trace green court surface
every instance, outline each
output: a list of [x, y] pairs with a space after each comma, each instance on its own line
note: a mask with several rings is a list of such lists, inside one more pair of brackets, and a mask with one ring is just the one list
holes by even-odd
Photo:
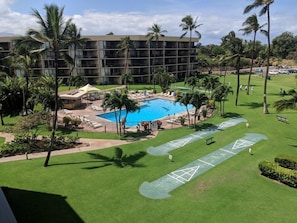
[[149, 182], [145, 182], [140, 186], [139, 191], [143, 196], [153, 199], [161, 199], [168, 198], [172, 195], [168, 194], [175, 189], [181, 186], [205, 172], [237, 154], [247, 148], [262, 140], [267, 140], [267, 137], [261, 134], [253, 133], [247, 133], [244, 137], [240, 138], [229, 144], [215, 151], [197, 159], [194, 161], [150, 183]]
[[189, 135], [180, 138], [175, 140], [170, 141], [166, 143], [156, 147], [149, 147], [147, 150], [148, 153], [155, 156], [159, 156], [168, 155], [170, 151], [172, 151], [180, 148], [186, 145], [214, 134], [218, 132], [228, 128], [236, 125], [242, 122], [247, 122], [247, 120], [243, 118], [234, 118], [229, 120], [228, 120], [221, 123], [217, 125], [212, 126], [201, 131], [198, 131]]

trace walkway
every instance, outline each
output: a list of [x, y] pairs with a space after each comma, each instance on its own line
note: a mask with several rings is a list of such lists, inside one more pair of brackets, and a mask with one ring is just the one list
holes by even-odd
[[[52, 156], [67, 154], [75, 153], [78, 152], [82, 152], [101, 149], [116, 146], [118, 146], [130, 143], [133, 141], [125, 140], [115, 140], [95, 139], [79, 139], [80, 142], [85, 146], [69, 149], [52, 151]], [[4, 157], [0, 158], [0, 163], [3, 162], [7, 162], [21, 160], [25, 160], [27, 156], [23, 155], [15, 155], [17, 156]], [[28, 155], [28, 158], [31, 159], [43, 157], [46, 157], [47, 153], [48, 152], [42, 152], [40, 153], [33, 153]], [[5, 137], [7, 142], [11, 141], [13, 139], [13, 135], [12, 134], [4, 133], [0, 132], [0, 137]]]

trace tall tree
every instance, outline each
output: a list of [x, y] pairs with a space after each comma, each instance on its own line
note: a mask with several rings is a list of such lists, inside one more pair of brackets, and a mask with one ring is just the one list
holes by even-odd
[[70, 40], [69, 35], [69, 31], [71, 22], [71, 18], [65, 22], [63, 15], [64, 11], [64, 7], [60, 8], [54, 4], [49, 5], [45, 5], [44, 9], [46, 13], [44, 19], [37, 9], [33, 9], [33, 15], [37, 20], [37, 22], [40, 26], [39, 30], [31, 29], [27, 32], [29, 36], [36, 41], [40, 43], [42, 48], [36, 50], [39, 51], [44, 52], [49, 50], [53, 52], [54, 56], [54, 65], [55, 73], [54, 71], [55, 81], [55, 89], [54, 93], [55, 97], [55, 106], [52, 125], [52, 129], [50, 142], [46, 159], [45, 158], [44, 167], [48, 166], [52, 150], [54, 146], [55, 142], [55, 136], [57, 124], [58, 100], [58, 82], [59, 66], [60, 50], [64, 48]]
[[[77, 67], [78, 62], [77, 61], [77, 53], [78, 49], [82, 49], [85, 45], [88, 40], [88, 38], [82, 38], [81, 35], [81, 28], [78, 29], [76, 25], [77, 24], [71, 23], [69, 26], [69, 40], [66, 46], [70, 47], [70, 57], [67, 57], [68, 60], [66, 61], [69, 62], [72, 66], [72, 67], [69, 73], [69, 81], [68, 79], [69, 85], [69, 91], [71, 87], [71, 80], [70, 82], [73, 73]], [[77, 75], [77, 72], [74, 73]], [[66, 54], [67, 56], [69, 55], [67, 54]]]
[[189, 31], [190, 38], [189, 39], [188, 49], [187, 68], [185, 78], [185, 82], [190, 75], [190, 63], [191, 47], [193, 31], [197, 35], [198, 39], [201, 39], [201, 35], [199, 31], [195, 30], [203, 24], [197, 24], [198, 17], [197, 16], [194, 20], [193, 17], [190, 15], [188, 15], [181, 19], [182, 23], [178, 26], [180, 26], [184, 32], [181, 36], [180, 38], [182, 38], [186, 36]]
[[214, 90], [212, 94], [212, 98], [216, 101], [219, 102], [219, 107], [220, 115], [224, 115], [224, 103], [229, 93], [233, 93], [232, 87], [224, 84], [219, 86]]
[[248, 78], [247, 91], [246, 90], [247, 95], [249, 95], [249, 91], [250, 85], [251, 77], [254, 61], [255, 52], [256, 36], [258, 31], [259, 31], [266, 34], [264, 35], [267, 35], [267, 31], [266, 33], [262, 28], [266, 25], [266, 23], [262, 25], [259, 24], [258, 19], [256, 14], [252, 14], [254, 15], [249, 16], [242, 25], [245, 26], [243, 29], [239, 29], [244, 32], [243, 33], [244, 35], [248, 35], [252, 33], [253, 33], [253, 41], [251, 57], [251, 64]]
[[122, 38], [120, 42], [117, 46], [117, 48], [120, 50], [117, 52], [123, 52], [124, 54], [124, 60], [125, 72], [123, 73], [127, 74], [130, 73], [128, 69], [129, 69], [129, 60], [130, 52], [131, 48], [134, 48], [134, 41], [131, 40], [130, 36], [125, 36], [127, 37]]
[[237, 37], [236, 36], [234, 31], [232, 31], [227, 35], [222, 38], [222, 46], [224, 47], [229, 51], [230, 55], [230, 56], [225, 59], [234, 60], [235, 60], [235, 64], [237, 77], [237, 82], [236, 97], [235, 104], [237, 107], [238, 103], [239, 94], [240, 82], [240, 66], [241, 58], [243, 55], [243, 48], [244, 50], [243, 40]]
[[164, 68], [158, 68], [155, 73], [153, 79], [153, 83], [155, 84], [159, 84], [159, 85], [161, 88], [163, 93], [165, 93], [167, 89], [168, 89], [171, 84], [171, 83], [175, 82], [175, 77], [174, 75], [167, 72], [166, 71]]
[[269, 71], [270, 59], [271, 44], [270, 37], [270, 5], [274, 3], [274, 0], [254, 0], [254, 2], [246, 7], [244, 10], [244, 14], [248, 13], [253, 9], [260, 7], [262, 7], [259, 13], [260, 16], [267, 14], [267, 59], [266, 66], [267, 66], [265, 75], [264, 80], [263, 102], [263, 113], [265, 114], [269, 114], [267, 102], [267, 83]]
[[197, 115], [201, 115], [199, 114], [198, 113], [198, 112], [200, 108], [203, 104], [207, 102], [208, 98], [204, 93], [194, 92], [192, 95], [191, 99], [190, 100], [190, 104], [191, 104], [195, 107], [194, 120], [194, 125], [196, 122]]
[[191, 103], [193, 93], [182, 93], [178, 94], [175, 100], [175, 104], [176, 103], [178, 102], [186, 107], [187, 114], [188, 120], [188, 127], [190, 127], [190, 114], [188, 108], [188, 107]]
[[[162, 29], [161, 25], [155, 24], [155, 22], [152, 26], [147, 29], [148, 33], [146, 34], [146, 38], [148, 38], [147, 43], [150, 46], [151, 42], [154, 40], [155, 40], [154, 50], [153, 61], [153, 68], [152, 73], [150, 69], [149, 74], [149, 82], [151, 81], [151, 77], [150, 75], [155, 72], [155, 58], [157, 54], [157, 49], [159, 46], [159, 41], [160, 37], [164, 37], [165, 35], [163, 34], [167, 32], [167, 30], [162, 30]], [[162, 53], [163, 58], [162, 59], [163, 62], [162, 63], [164, 67], [164, 54]], [[150, 48], [149, 46], [149, 50]], [[162, 51], [163, 53], [163, 50]]]

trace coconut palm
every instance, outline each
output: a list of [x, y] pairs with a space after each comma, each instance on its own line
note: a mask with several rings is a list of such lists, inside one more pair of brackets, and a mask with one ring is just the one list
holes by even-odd
[[[71, 54], [73, 54], [69, 57], [66, 58], [68, 59], [67, 62], [69, 62], [72, 66], [72, 67], [69, 73], [69, 79], [71, 79], [73, 73], [77, 65], [77, 50], [83, 48], [88, 40], [88, 38], [82, 38], [81, 35], [81, 28], [78, 29], [76, 25], [73, 23], [72, 22], [69, 26], [69, 38], [70, 38], [67, 44], [65, 45], [71, 48]], [[72, 81], [68, 80], [69, 84], [69, 91], [71, 86], [71, 84], [70, 86], [71, 82]]]
[[154, 86], [156, 83], [157, 85], [158, 83], [161, 88], [163, 93], [165, 93], [168, 88], [170, 87], [171, 83], [175, 82], [175, 77], [174, 75], [169, 73], [163, 68], [158, 68], [155, 73], [153, 79]]
[[267, 89], [267, 81], [269, 72], [270, 56], [271, 47], [269, 46], [271, 45], [270, 40], [270, 5], [275, 1], [273, 0], [254, 0], [254, 2], [246, 7], [244, 10], [244, 14], [248, 13], [253, 9], [260, 7], [262, 7], [259, 13], [260, 16], [267, 14], [267, 58], [267, 66], [264, 81], [263, 103], [263, 113], [265, 114], [269, 114], [267, 102], [267, 93], [266, 95]]
[[241, 28], [240, 31], [243, 31], [243, 34], [246, 35], [253, 33], [253, 39], [252, 52], [251, 57], [252, 57], [250, 69], [248, 78], [247, 91], [246, 90], [247, 96], [249, 93], [250, 83], [251, 77], [254, 61], [255, 46], [256, 40], [256, 35], [258, 31], [259, 31], [267, 35], [266, 30], [265, 32], [262, 28], [266, 25], [266, 23], [262, 25], [259, 24], [256, 14], [252, 14], [254, 15], [249, 16], [242, 25], [245, 26], [242, 30]]
[[123, 73], [128, 74], [129, 72], [129, 61], [130, 49], [133, 48], [134, 48], [134, 40], [133, 42], [130, 38], [130, 36], [125, 36], [127, 37], [122, 38], [120, 42], [117, 46], [117, 48], [120, 50], [117, 52], [123, 52], [124, 54], [124, 60], [125, 72]]
[[236, 62], [235, 62], [237, 78], [237, 82], [236, 97], [235, 104], [237, 107], [238, 103], [239, 92], [240, 82], [240, 67], [241, 57], [243, 57], [243, 51], [244, 49], [243, 40], [237, 37], [236, 36], [234, 31], [232, 31], [227, 35], [222, 38], [222, 46], [228, 50], [230, 54], [230, 56], [225, 59], [231, 60], [235, 59]]
[[197, 16], [194, 20], [193, 17], [190, 15], [188, 15], [181, 19], [182, 23], [179, 25], [184, 33], [179, 37], [182, 38], [187, 35], [188, 31], [189, 32], [190, 38], [189, 37], [188, 51], [187, 68], [185, 78], [185, 82], [188, 76], [189, 78], [190, 70], [190, 64], [191, 46], [193, 30], [196, 35], [197, 35], [198, 39], [201, 39], [201, 35], [199, 31], [196, 30], [196, 29], [203, 24], [197, 24], [198, 17]]
[[105, 109], [109, 109], [110, 111], [114, 111], [115, 118], [116, 124], [117, 134], [121, 135], [121, 129], [119, 125], [120, 122], [121, 124], [122, 116], [122, 109], [126, 107], [126, 115], [124, 119], [126, 119], [129, 112], [133, 112], [138, 110], [139, 108], [137, 103], [132, 100], [128, 98], [128, 95], [122, 92], [114, 91], [110, 93], [105, 94], [103, 100], [102, 105]]
[[212, 98], [216, 101], [219, 102], [219, 107], [220, 115], [224, 115], [224, 103], [229, 93], [232, 93], [233, 95], [233, 91], [231, 86], [224, 85], [220, 85], [215, 89], [214, 90], [212, 94]]
[[293, 96], [289, 99], [283, 99], [275, 102], [274, 104], [274, 108], [276, 108], [276, 111], [279, 112], [285, 110], [291, 109], [296, 110], [297, 108], [297, 91], [293, 89], [288, 92], [288, 96], [289, 95]]
[[203, 104], [207, 102], [208, 98], [204, 93], [194, 92], [196, 93], [193, 93], [191, 98], [190, 100], [190, 104], [192, 104], [195, 108], [194, 119], [194, 123], [196, 123], [196, 121], [197, 115], [201, 115], [197, 113], [199, 112], [198, 111]]
[[37, 23], [40, 25], [39, 30], [34, 29], [30, 29], [27, 33], [31, 38], [40, 43], [42, 48], [36, 50], [35, 52], [45, 52], [51, 50], [54, 54], [54, 66], [55, 70], [54, 74], [55, 78], [55, 89], [54, 93], [55, 97], [55, 106], [53, 119], [52, 126], [52, 130], [50, 143], [48, 149], [48, 153], [44, 164], [45, 168], [48, 165], [50, 157], [55, 141], [55, 135], [57, 123], [58, 101], [58, 83], [59, 65], [58, 61], [60, 57], [60, 50], [66, 46], [69, 41], [69, 31], [71, 22], [71, 18], [65, 22], [63, 15], [64, 11], [64, 7], [60, 8], [54, 4], [44, 6], [46, 14], [44, 18], [41, 15], [36, 9], [33, 9], [33, 16], [37, 19]]
[[196, 77], [192, 76], [190, 77], [186, 80], [186, 84], [190, 86], [193, 93], [196, 86], [197, 88], [198, 78]]
[[[157, 51], [157, 49], [159, 45], [159, 38], [166, 36], [163, 34], [167, 32], [167, 30], [162, 30], [162, 29], [161, 25], [155, 24], [155, 22], [152, 26], [147, 29], [148, 33], [146, 34], [146, 38], [148, 38], [147, 42], [148, 46], [154, 39], [155, 41], [153, 63], [153, 72], [151, 72], [150, 70], [149, 75], [151, 75], [151, 73], [154, 73], [155, 69], [155, 59]], [[164, 65], [164, 54], [162, 59], [163, 63], [163, 67]], [[151, 77], [149, 76], [149, 81], [151, 81]]]
[[194, 94], [190, 93], [181, 93], [176, 96], [175, 103], [177, 103], [177, 102], [185, 106], [186, 108], [188, 120], [188, 127], [190, 127], [190, 114], [188, 108], [188, 107], [191, 103], [192, 95]]

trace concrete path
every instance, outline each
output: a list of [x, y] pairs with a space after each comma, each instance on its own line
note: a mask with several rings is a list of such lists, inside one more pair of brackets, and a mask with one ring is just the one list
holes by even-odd
[[[132, 143], [132, 141], [126, 140], [114, 140], [94, 139], [83, 139], [83, 138], [78, 140], [87, 146], [80, 147], [69, 149], [52, 151], [52, 156], [67, 154], [71, 154], [72, 153], [88, 151], [101, 149], [110, 147], [123, 145], [125, 144]], [[3, 162], [7, 162], [21, 160], [25, 160], [27, 156], [23, 155], [19, 155], [15, 156], [5, 157], [0, 158], [0, 163]], [[47, 153], [48, 152], [42, 152], [40, 153], [36, 153], [28, 154], [28, 158], [31, 159], [43, 157], [46, 157]], [[4, 133], [0, 132], [0, 137], [5, 137], [6, 139], [5, 143], [6, 142], [13, 140], [13, 136], [12, 134]]]

